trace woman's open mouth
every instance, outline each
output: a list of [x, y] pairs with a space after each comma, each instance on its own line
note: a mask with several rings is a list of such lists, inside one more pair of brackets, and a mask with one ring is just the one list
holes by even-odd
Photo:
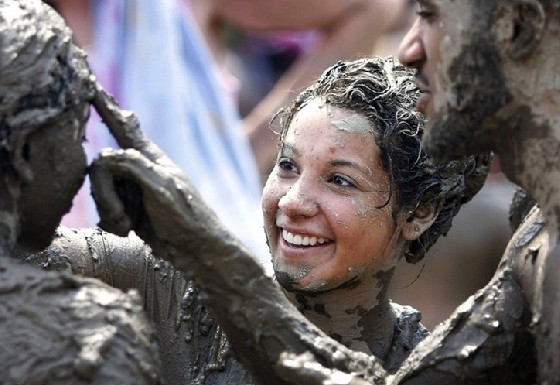
[[289, 244], [293, 246], [314, 246], [318, 245], [319, 246], [329, 242], [331, 242], [331, 240], [321, 237], [312, 236], [295, 234], [283, 228], [282, 233], [282, 238]]

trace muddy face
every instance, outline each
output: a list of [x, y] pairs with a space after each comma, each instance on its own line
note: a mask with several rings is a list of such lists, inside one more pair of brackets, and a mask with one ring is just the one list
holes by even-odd
[[18, 247], [24, 250], [41, 250], [49, 244], [62, 216], [71, 208], [73, 198], [82, 184], [86, 173], [86, 156], [82, 146], [85, 131], [85, 127], [80, 119], [73, 117], [68, 119], [61, 125], [55, 125], [39, 129], [29, 135], [24, 156], [28, 162], [33, 174], [32, 180], [23, 186], [20, 207], [21, 212], [20, 227], [21, 231], [18, 240]]
[[397, 243], [401, 242], [400, 229], [391, 215], [391, 203], [379, 209], [389, 198], [388, 176], [381, 166], [378, 147], [375, 143], [371, 125], [352, 111], [323, 104], [321, 100], [315, 99], [307, 104], [296, 116], [289, 128], [276, 164], [263, 191], [263, 206], [266, 232], [277, 278], [286, 289], [321, 291], [335, 288], [348, 283], [360, 281], [366, 275], [370, 277], [387, 264], [392, 265]]
[[399, 58], [405, 64], [417, 69], [417, 83], [422, 92], [417, 105], [420, 111], [427, 115], [428, 122], [423, 139], [425, 150], [437, 160], [448, 160], [462, 155], [477, 153], [494, 148], [492, 141], [493, 133], [499, 125], [494, 118], [497, 112], [512, 99], [505, 84], [502, 69], [502, 56], [498, 41], [506, 33], [497, 16], [500, 12], [498, 3], [479, 0], [458, 2], [449, 0], [428, 0], [419, 2], [419, 17], [401, 44]]

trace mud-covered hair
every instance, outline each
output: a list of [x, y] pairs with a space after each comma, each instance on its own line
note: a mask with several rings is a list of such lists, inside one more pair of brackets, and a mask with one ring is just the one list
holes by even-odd
[[0, 167], [5, 168], [11, 154], [21, 143], [20, 137], [54, 122], [62, 126], [65, 119], [81, 119], [85, 124], [89, 115], [89, 104], [94, 94], [94, 81], [87, 63], [85, 53], [72, 43], [72, 33], [63, 20], [53, 9], [40, 0], [0, 0]]
[[401, 65], [393, 58], [366, 58], [345, 62], [341, 61], [326, 70], [319, 79], [300, 94], [292, 104], [278, 112], [281, 128], [279, 146], [283, 144], [289, 127], [296, 114], [311, 100], [319, 98], [329, 104], [354, 111], [366, 117], [375, 129], [375, 140], [379, 148], [383, 168], [388, 174], [392, 193], [396, 194], [393, 215], [402, 210], [413, 212], [417, 207], [428, 204], [442, 205], [435, 223], [416, 240], [410, 242], [405, 253], [406, 261], [414, 263], [420, 261], [428, 250], [441, 235], [445, 235], [451, 227], [452, 219], [462, 205], [471, 199], [484, 183], [489, 167], [489, 156], [471, 156], [439, 166], [434, 164], [421, 147], [421, 141], [425, 119], [415, 108], [419, 91], [412, 81], [413, 71]]

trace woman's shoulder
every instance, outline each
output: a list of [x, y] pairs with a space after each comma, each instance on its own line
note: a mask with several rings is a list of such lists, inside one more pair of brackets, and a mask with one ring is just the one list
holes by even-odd
[[395, 328], [391, 348], [385, 360], [385, 368], [391, 373], [395, 372], [410, 353], [422, 340], [428, 336], [429, 332], [421, 322], [421, 313], [417, 310], [410, 306], [397, 304], [398, 303], [390, 302], [395, 316]]

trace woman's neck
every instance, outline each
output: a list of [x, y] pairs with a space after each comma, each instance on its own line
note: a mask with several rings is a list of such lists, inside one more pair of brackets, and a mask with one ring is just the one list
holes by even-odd
[[307, 318], [324, 332], [351, 349], [374, 355], [381, 359], [385, 358], [390, 348], [394, 330], [395, 318], [387, 294], [387, 289], [394, 269], [388, 272], [380, 273], [365, 282], [364, 280], [347, 287], [342, 287], [324, 292], [291, 292], [285, 291], [286, 296], [303, 314]]

